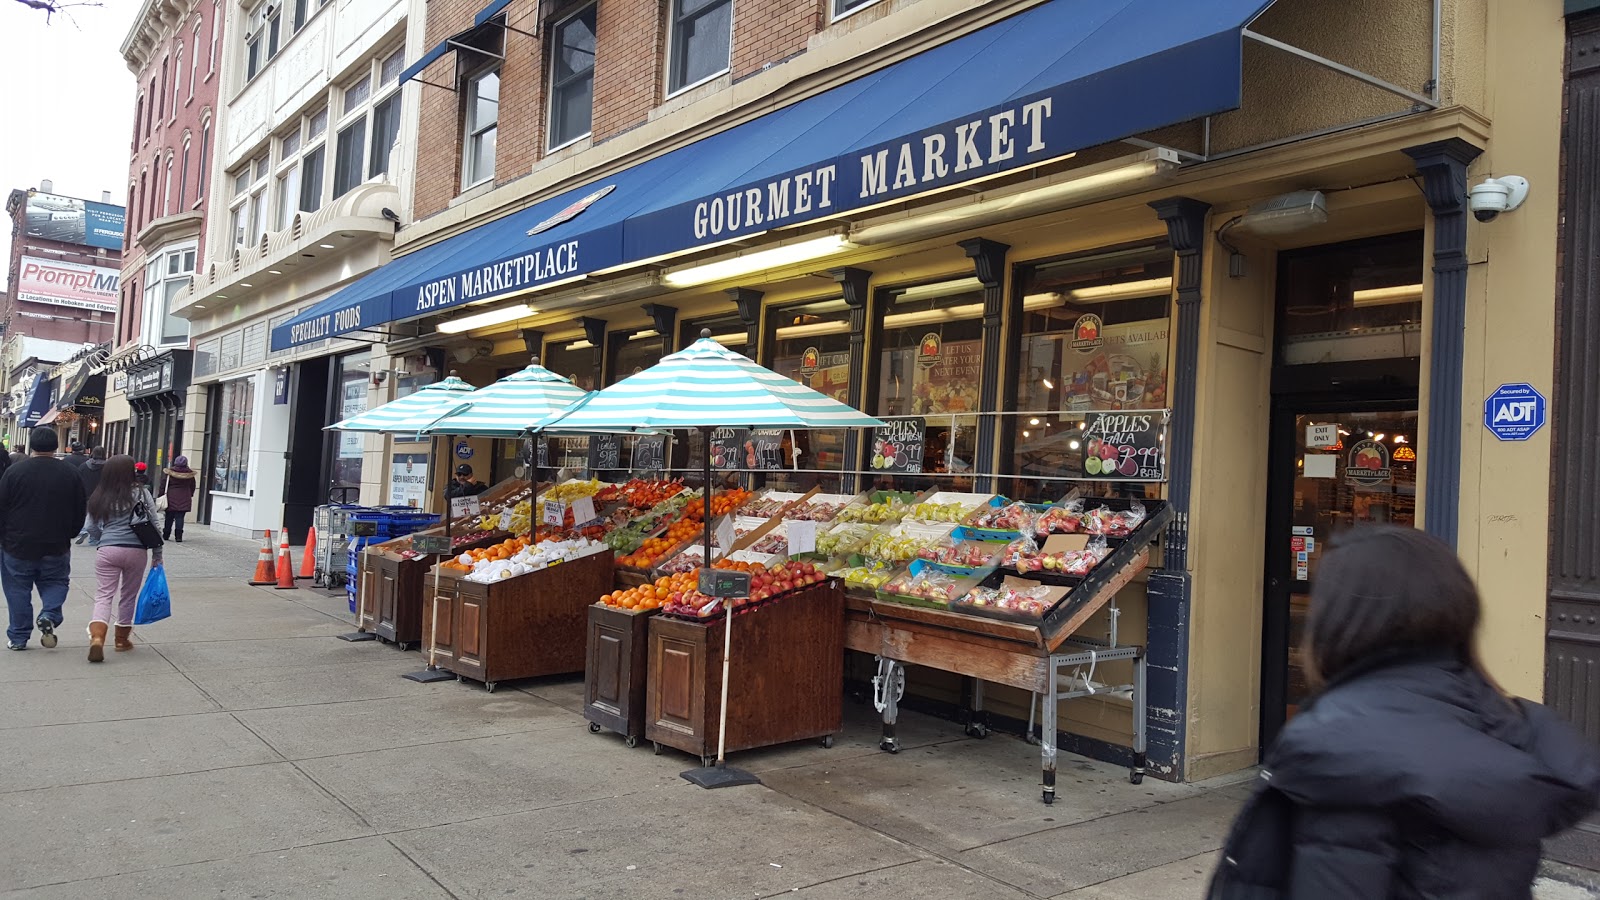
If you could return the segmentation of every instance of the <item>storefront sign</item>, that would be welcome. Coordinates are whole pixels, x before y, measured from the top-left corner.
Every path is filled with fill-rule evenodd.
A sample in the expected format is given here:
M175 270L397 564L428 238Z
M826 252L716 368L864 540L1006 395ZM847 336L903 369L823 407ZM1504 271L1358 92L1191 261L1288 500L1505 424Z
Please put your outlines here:
M631 464L632 470L638 472L657 472L665 469L665 453L667 436L662 435L636 437L633 446Z
M798 371L801 375L808 378L818 370L820 363L820 350L816 347L806 347L802 353Z
M746 443L747 468L759 470L780 470L786 467L787 461L784 457L783 444L786 429L756 429L749 433Z
M342 386L342 399L339 420L351 418L365 411L367 407L367 380L363 377L345 380ZM338 459L361 459L365 448L365 434L358 432L340 432Z
M886 427L873 430L871 468L880 471L903 473L919 473L923 471L923 459L925 444L926 420L918 417L888 420Z
M468 441L463 440L458 442L454 448L454 453L457 458L461 460L470 460L474 455L475 451Z
M286 367L280 367L274 370L273 393L273 405L288 405L290 390L290 370Z
M1308 424L1305 443L1307 448L1331 448L1339 442L1339 427L1337 423L1326 424Z
M917 362L920 367L930 368L938 364L942 357L940 336L936 333L929 333L924 335L919 344L917 355Z
M1528 383L1512 383L1502 385L1487 398L1484 410L1484 424L1500 441L1525 441L1542 428L1546 422L1547 410L1545 397Z
M174 361L170 356L160 360L159 364L150 365L131 371L128 376L126 391L129 399L137 399L173 390Z
M1069 345L1071 349L1080 352L1097 350L1103 345L1102 330L1102 319L1096 314L1084 314L1078 318L1074 326L1073 335Z
M119 288L120 272L115 269L58 260L24 256L20 259L15 297L25 301L109 312L116 309Z
M428 453L397 453L392 456L391 476L388 505L418 507L422 505L428 482Z
M1078 330L1063 353L1061 384L1064 410L1078 412L1092 410L1149 409L1165 407L1166 397L1169 320L1164 318L1096 327L1100 343L1094 348L1076 349Z
M1388 446L1381 442L1371 439L1364 439L1354 444L1350 449L1344 474L1346 479L1355 485L1363 487L1377 487L1390 485L1392 479L1391 456Z
M748 429L718 428L711 431L710 438L711 467L716 470L735 470L743 468L754 468L754 460L750 459L746 448Z
M605 470L614 470L620 468L621 436L617 434L597 433L589 437L588 456L588 468L591 474Z
M1085 418L1086 427L1083 433L1083 473L1086 477L1125 481L1158 482L1166 480L1164 440L1171 410L1137 410L1131 411L1089 413Z

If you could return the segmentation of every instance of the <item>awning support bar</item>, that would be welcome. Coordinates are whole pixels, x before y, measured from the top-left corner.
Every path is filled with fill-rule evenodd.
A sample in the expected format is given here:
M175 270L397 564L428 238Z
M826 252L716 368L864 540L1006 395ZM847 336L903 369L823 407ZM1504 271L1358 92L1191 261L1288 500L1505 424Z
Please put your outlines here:
M1242 32L1242 36L1341 73L1370 85L1414 102L1427 109L1437 109L1439 104L1437 100L1398 86L1384 80L1319 55L1245 28Z

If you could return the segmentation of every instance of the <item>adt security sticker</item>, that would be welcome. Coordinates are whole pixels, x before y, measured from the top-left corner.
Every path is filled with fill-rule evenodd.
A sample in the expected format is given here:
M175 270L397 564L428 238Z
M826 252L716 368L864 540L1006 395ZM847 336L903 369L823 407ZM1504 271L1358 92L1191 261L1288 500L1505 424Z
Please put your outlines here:
M1484 410L1484 424L1501 441L1526 441L1546 424L1547 399L1529 384L1524 383L1503 384L1486 399Z

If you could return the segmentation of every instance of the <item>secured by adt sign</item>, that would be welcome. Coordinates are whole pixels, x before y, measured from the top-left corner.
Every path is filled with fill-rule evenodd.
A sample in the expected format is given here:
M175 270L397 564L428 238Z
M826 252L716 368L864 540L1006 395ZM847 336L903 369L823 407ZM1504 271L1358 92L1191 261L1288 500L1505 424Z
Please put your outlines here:
M1501 441L1526 441L1546 423L1546 398L1529 384L1524 383L1503 384L1487 398L1484 410L1484 424Z

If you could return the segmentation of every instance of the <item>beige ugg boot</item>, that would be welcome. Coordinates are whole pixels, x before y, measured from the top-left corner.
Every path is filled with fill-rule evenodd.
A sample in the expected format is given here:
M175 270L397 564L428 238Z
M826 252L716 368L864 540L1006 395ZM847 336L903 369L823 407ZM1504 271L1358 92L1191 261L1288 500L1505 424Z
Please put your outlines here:
M89 624L88 629L90 643L87 660L94 663L102 662L104 658L103 651L108 629L107 623L99 621L94 621Z
M131 635L133 631L133 626L129 625L117 625L115 628L115 650L119 651L125 651L132 650L134 646L131 640Z

